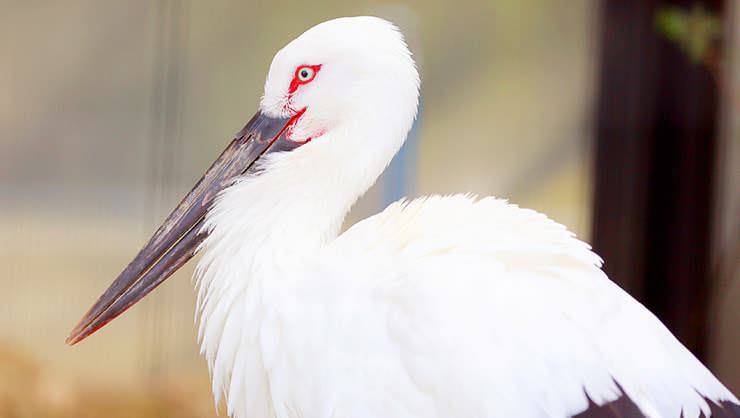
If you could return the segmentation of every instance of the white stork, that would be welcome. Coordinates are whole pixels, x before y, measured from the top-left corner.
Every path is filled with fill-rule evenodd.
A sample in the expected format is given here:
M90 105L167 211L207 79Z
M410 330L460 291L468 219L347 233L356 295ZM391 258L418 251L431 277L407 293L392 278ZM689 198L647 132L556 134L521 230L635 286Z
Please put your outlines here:
M216 403L225 397L230 417L256 417L456 417L740 417L738 399L670 333L658 319L603 274L599 257L565 228L537 212L520 208L498 198L461 195L400 201L340 234L340 226L353 203L372 185L404 142L417 112L420 78L400 31L391 23L375 17L338 18L315 26L281 49L272 60L259 110L133 260L72 331L67 343L76 344L133 305L199 251L203 255L197 266L199 341L211 372Z

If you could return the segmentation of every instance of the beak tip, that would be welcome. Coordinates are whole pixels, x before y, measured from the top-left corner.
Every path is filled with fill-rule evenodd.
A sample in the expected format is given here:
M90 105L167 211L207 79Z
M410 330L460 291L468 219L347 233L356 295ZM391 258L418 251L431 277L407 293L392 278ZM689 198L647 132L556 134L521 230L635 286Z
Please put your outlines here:
M86 338L90 334L85 332L87 324L84 317L70 332L65 340L65 344L71 346L75 345Z
M65 340L65 344L72 346L76 345L81 339L79 338L79 334L78 334L73 331L69 334Z

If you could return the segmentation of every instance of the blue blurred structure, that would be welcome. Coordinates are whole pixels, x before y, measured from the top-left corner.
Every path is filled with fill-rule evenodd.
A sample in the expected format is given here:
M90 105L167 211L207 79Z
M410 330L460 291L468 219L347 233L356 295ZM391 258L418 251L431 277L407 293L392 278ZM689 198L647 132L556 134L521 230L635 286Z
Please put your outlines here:
M423 107L423 100L420 99L418 116L414 123L405 143L390 164L381 178L383 206L383 208L403 197L412 198L416 192L417 177L418 169L418 155L420 136L420 129Z

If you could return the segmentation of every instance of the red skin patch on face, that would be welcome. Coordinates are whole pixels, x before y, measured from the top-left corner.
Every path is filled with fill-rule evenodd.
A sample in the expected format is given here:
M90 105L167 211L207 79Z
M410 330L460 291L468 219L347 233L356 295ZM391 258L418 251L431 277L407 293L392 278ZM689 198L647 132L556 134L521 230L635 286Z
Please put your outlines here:
M323 135L326 131L323 129L305 140L294 140L292 139L294 127L307 108L304 108L298 111L293 105L293 95L301 85L307 84L314 80L321 69L322 65L302 65L297 67L295 71L294 76L290 83L286 100L283 110L293 114L287 126L286 138L297 143L304 144L319 136ZM303 80L298 79L301 71L308 68L312 70L313 74L309 79Z
M302 85L307 84L314 80L316 76L320 70L322 66L320 65L302 65L297 67L295 71L294 76L289 86L288 95L283 109L288 111L294 114L298 112L293 106L293 95L298 89ZM304 80L299 80L299 75L300 71L307 68L313 70L313 75L310 79Z
M321 129L309 137L301 140L293 139L294 128L300 118L305 112L308 108L304 108L296 113L294 116L292 116L285 128L286 139L299 144L305 144L309 142L313 139L320 137L326 133L326 129ZM278 136L283 132L282 129Z
M322 66L320 65L302 65L297 67L295 71L294 76L290 84L288 94L291 95L297 90L300 85L307 84L314 80L316 76L320 70ZM299 73L305 69L311 69L313 72L313 76L306 80L299 80Z
M301 140L296 140L292 138L293 132L293 125L291 125L288 129L286 133L286 138L291 141L300 144L305 144L316 138L320 137L326 133L326 129L321 129L311 136L305 139Z
M286 138L292 141L291 136L292 136L293 128L300 118L305 112L307 108L304 108L293 115L288 122L288 124L282 129L286 130ZM281 129L281 131L278 136L284 132ZM297 140L293 142L298 142Z

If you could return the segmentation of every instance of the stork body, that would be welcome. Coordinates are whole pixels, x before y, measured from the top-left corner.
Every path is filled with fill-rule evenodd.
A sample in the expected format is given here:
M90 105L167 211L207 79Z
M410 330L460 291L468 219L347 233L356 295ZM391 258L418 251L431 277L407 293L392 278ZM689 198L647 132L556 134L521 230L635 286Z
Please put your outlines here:
M656 417L740 416L738 401L651 313L604 276L599 257L563 227L543 215L491 197L481 199L464 195L401 201L340 233L343 219L356 199L370 187L403 143L416 114L419 83L417 71L400 33L389 23L374 17L336 19L313 27L277 53L270 68L258 117L254 118L70 336L74 344L132 305L190 256L179 249L197 247L202 255L196 271L200 346L211 371L216 402L225 397L229 415L235 418L384 417ZM290 119L272 141L260 142L263 118ZM258 162L233 170L224 161L239 161L245 155ZM224 186L214 200L205 190L217 183ZM278 152L270 152L274 144L285 144Z
M203 350L212 368L216 397L223 388L231 414L237 417L568 417L589 410L588 397L599 406L626 395L649 417L708 416L710 406L705 399L736 402L733 396L652 314L613 283L599 269L600 259L563 227L534 211L524 210L499 199L450 196L399 202L336 237L328 233L324 242L284 249L285 235L221 227L227 212L213 212L215 247L207 246L200 266L202 306L201 334ZM253 235L265 254L237 245L246 252L226 254L222 243ZM228 191L216 207L230 205L242 193L249 193L249 182ZM290 217L292 207L272 212L276 218ZM293 261L286 269L283 256ZM234 273L244 280L229 279Z

